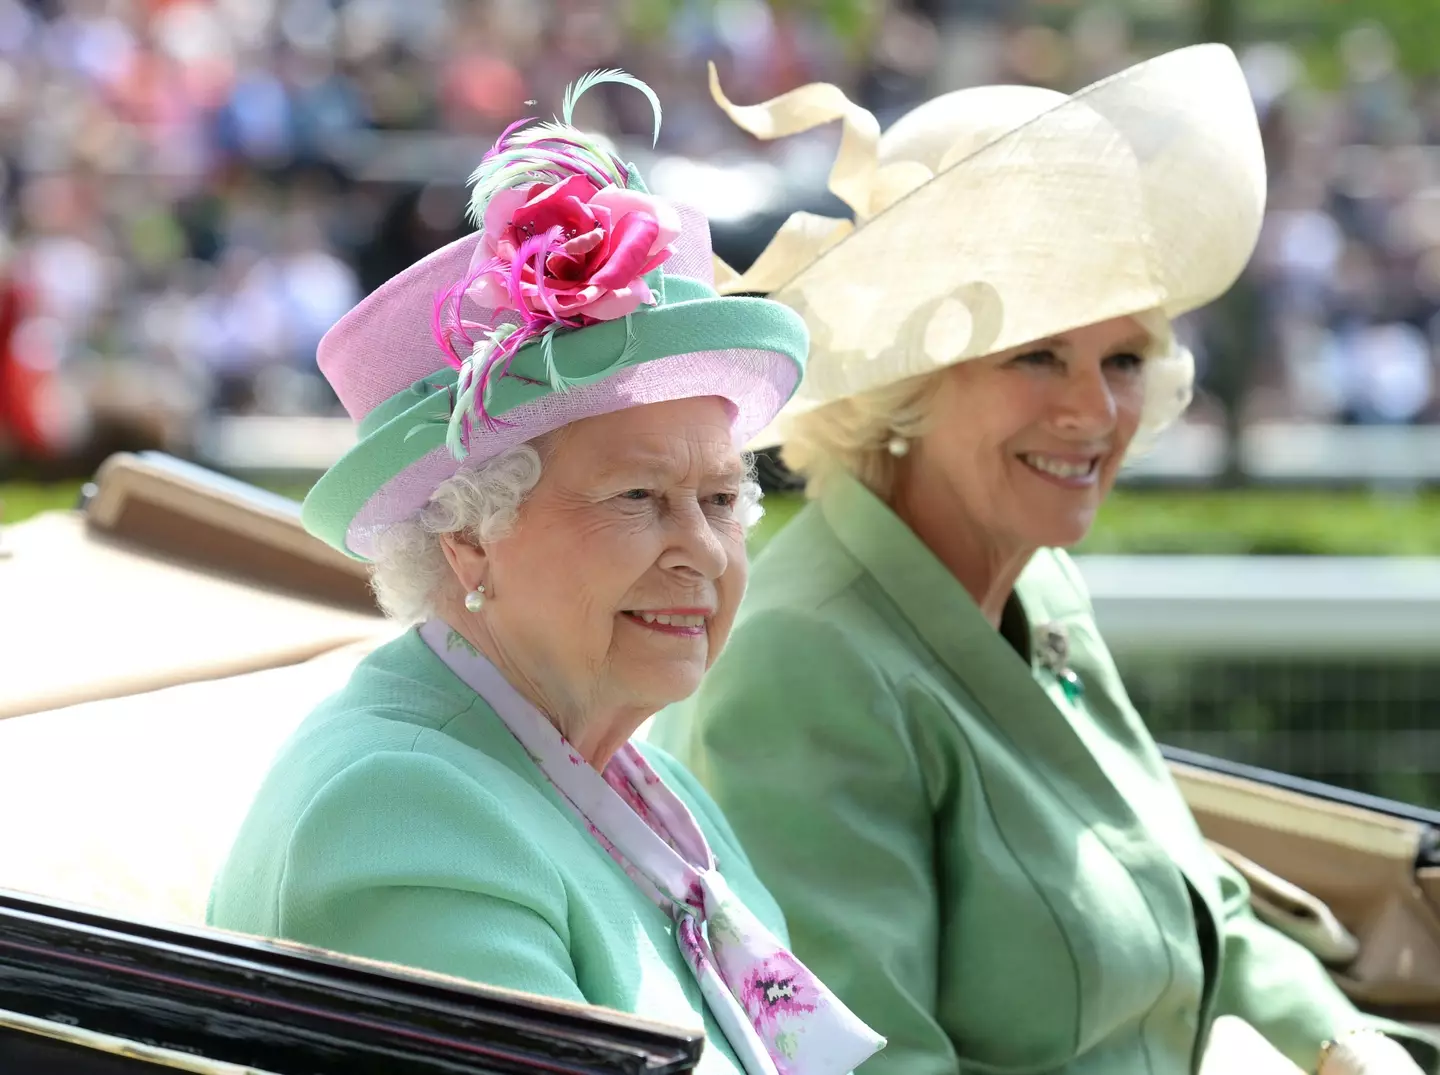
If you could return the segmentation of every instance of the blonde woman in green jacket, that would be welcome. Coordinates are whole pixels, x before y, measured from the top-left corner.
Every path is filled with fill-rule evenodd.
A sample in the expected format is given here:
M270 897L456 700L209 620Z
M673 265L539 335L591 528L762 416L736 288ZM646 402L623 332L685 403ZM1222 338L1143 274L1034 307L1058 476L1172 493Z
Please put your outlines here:
M1169 322L1225 292L1250 257L1261 224L1266 178L1256 119L1240 70L1227 48L1202 45L1143 64L1070 98L1034 88L988 87L950 94L918 107L877 140L875 122L829 87L808 87L761 107L724 106L748 130L769 138L839 118L847 130L831 185L855 210L856 224L800 217L732 290L767 292L805 315L814 340L808 381L767 435L808 483L810 502L759 557L730 644L692 698L660 714L649 737L684 761L719 802L787 916L796 950L890 1043L861 1075L1182 1075L1199 1070L1218 1016L1244 1019L1260 1047L1235 1075L1321 1067L1324 1043L1344 1037L1321 1071L1346 1071L1350 1051L1365 1052L1366 1072L1435 1071L1435 1046L1406 1030L1361 1016L1307 951L1251 916L1245 883L1208 849L1099 637L1084 584L1063 549L1083 538L1123 463L1189 402L1193 366Z

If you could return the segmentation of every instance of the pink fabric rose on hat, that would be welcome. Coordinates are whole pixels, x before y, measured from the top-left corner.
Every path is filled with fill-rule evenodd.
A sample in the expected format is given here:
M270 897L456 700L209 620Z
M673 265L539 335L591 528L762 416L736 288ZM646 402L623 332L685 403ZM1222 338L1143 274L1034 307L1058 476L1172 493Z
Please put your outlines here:
M621 318L656 300L642 277L668 260L681 229L679 215L671 205L651 195L611 185L600 188L586 175L573 175L555 184L540 183L496 192L486 207L479 257L491 259L492 265L477 279L474 297L479 304L493 309L514 308L518 299L527 320L537 317L580 325Z

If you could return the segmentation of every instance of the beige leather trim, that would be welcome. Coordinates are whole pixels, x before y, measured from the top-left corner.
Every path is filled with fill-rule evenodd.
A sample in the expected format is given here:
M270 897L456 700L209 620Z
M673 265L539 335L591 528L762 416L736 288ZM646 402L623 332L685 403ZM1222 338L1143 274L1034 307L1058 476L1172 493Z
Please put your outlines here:
M369 587L369 566L338 552L305 531L296 512L272 505L265 496L248 497L223 485L208 486L187 475L123 453L108 458L97 473L98 490L83 512L91 528L180 562L241 577L258 586L278 588L314 599L353 607L356 611L377 613Z
M1314 799L1300 794L1176 763L1171 769L1194 813L1215 815L1282 834L1300 835L1347 847L1369 855L1404 861L1408 867L1417 857L1424 828L1417 823L1377 814L1343 804Z
M1252 907L1259 918L1305 947L1327 965L1343 966L1353 961L1359 953L1359 941L1338 919L1326 903L1311 893L1277 875L1237 852L1212 841L1210 846L1245 878L1250 887Z
M84 510L91 523L104 530L122 533L125 513L133 502L142 500L167 510L224 528L249 541L265 545L272 550L302 557L317 565L346 573L362 580L366 579L365 565L338 552L306 532L297 517L272 509L262 501L242 501L223 487L208 487L124 452L107 458L96 474L97 491Z
M312 598L282 585L256 585L251 579L217 569L179 562L174 556L92 530L78 513L47 513L6 529L6 543L12 554L0 566L0 647L5 671L0 677L0 718L297 663L347 644L392 635L396 627L374 611Z
M1416 883L1421 893L1440 912L1440 867L1431 866L1418 869L1415 874Z
M1332 959L1332 977L1357 1004L1400 1018L1435 1020L1440 1004L1440 870L1416 870L1415 864L1426 829L1424 825L1234 777L1176 764L1173 773L1207 839L1233 852L1228 856L1251 884L1256 914L1311 947L1330 947L1334 956L1341 956L1333 929L1314 935L1308 912L1288 923L1311 933L1308 940L1271 915L1299 905L1285 899L1286 887L1270 890L1267 873L1299 889L1311 911L1321 907L1358 942L1359 952L1348 960ZM1263 872L1246 870L1243 859ZM1270 897L1282 896L1278 907Z

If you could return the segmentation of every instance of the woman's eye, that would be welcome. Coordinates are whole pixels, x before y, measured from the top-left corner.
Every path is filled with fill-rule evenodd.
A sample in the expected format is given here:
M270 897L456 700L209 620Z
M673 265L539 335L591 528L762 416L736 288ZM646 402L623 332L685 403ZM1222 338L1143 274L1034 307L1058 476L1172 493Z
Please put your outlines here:
M1127 373L1137 371L1144 365L1144 357L1133 353L1124 353L1111 356L1106 362L1113 367Z
M718 506L728 508L735 506L738 501L738 493L727 492L716 494L710 499Z
M1051 365L1059 361L1054 352L1047 350L1040 350L1020 354L1011 359L1011 364L1026 366L1044 366Z
M646 489L637 489L639 488L626 491L620 494L621 498L631 500L644 500L650 498L650 491Z

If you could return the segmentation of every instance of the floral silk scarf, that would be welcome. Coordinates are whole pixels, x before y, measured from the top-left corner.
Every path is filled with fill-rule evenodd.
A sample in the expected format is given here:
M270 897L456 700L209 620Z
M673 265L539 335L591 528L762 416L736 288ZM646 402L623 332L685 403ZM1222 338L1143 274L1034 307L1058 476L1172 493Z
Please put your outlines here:
M703 833L685 804L665 785L633 743L619 749L601 774L584 761L547 719L509 684L494 666L442 620L430 620L419 629L428 647L493 709L593 835L637 886L674 920L676 941L710 1008L747 1075L845 1075L884 1046L884 1039L859 1020L756 919L724 882Z

